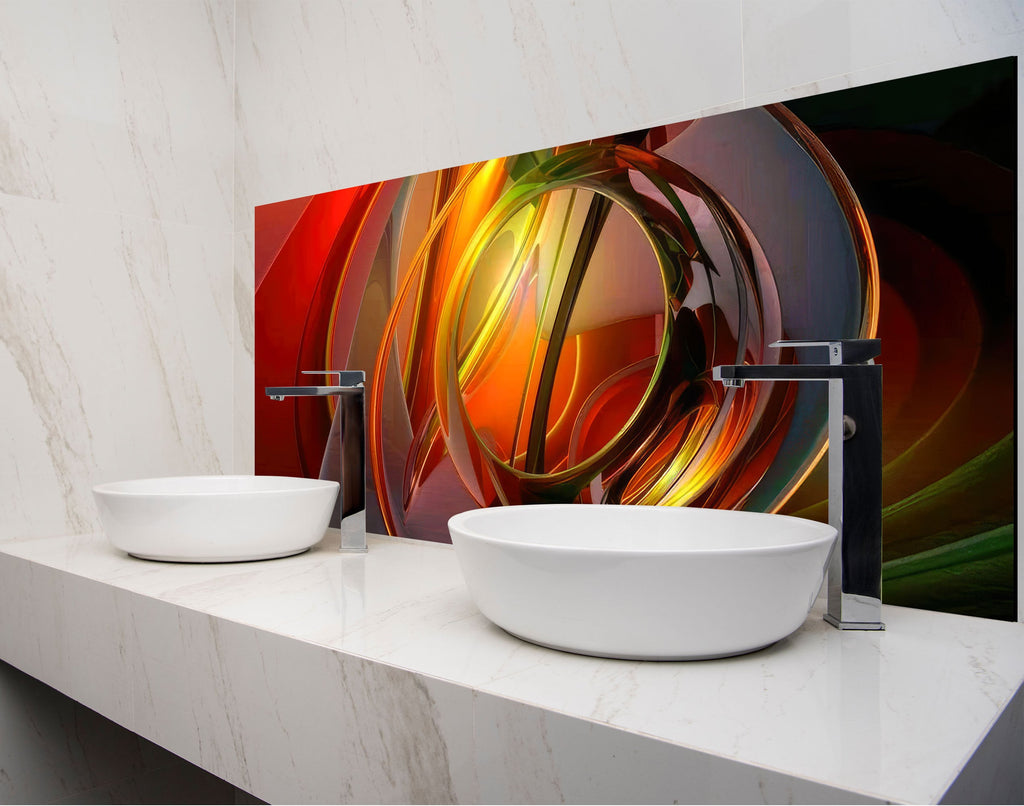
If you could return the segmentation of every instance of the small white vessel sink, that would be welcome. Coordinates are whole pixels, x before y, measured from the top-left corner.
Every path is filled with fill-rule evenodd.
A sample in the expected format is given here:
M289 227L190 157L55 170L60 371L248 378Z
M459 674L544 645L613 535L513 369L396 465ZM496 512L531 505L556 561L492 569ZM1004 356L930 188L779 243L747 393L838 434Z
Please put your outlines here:
M487 618L511 634L543 646L587 655L644 660L695 660L730 656L761 649L791 634L803 624L818 593L837 532L829 525L782 515L680 507L569 504L495 507L459 513L449 520L449 532L471 596Z
M330 521L340 485L336 481L274 476L188 476L121 481L97 485L93 490L105 534L115 547L143 559L183 562L224 562L270 559L301 553L321 540Z

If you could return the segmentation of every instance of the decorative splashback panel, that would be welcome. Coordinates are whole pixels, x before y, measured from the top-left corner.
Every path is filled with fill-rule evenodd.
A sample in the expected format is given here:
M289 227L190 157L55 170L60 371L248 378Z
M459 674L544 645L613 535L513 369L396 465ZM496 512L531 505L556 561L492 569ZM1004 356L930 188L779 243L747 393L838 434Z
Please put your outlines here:
M825 519L825 390L808 384L753 384L728 391L709 377L714 364L821 361L769 346L777 339L881 337L885 372L885 601L1015 619L1014 547L1015 211L1015 60L1009 59L481 162L265 206L256 209L256 472L318 476L333 411L325 399L271 403L262 387L305 382L301 370L349 367L368 373L368 458L377 505L371 507L369 529L444 542L448 516L471 507L538 502L661 504L778 511Z

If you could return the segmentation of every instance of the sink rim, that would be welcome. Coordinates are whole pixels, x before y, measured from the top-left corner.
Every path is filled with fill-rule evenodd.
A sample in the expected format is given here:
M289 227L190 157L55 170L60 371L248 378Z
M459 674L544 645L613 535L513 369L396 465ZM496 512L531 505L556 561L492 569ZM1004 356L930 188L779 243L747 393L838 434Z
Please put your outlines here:
M836 539L838 531L831 525L796 516L780 514L679 506L594 504L532 504L485 507L461 512L449 518L449 532L455 540L454 527L472 538L498 545L555 552L626 555L711 555L784 553L804 551L816 545L830 543ZM514 511L565 511L597 507L610 510L624 509L665 512L667 518L669 512L682 510L705 513L728 512L730 520L747 520L778 525L780 521L798 525L807 534L785 543L767 543L745 545L677 546L647 546L630 544L603 546L545 542L535 539L524 540L510 537L487 534L466 524L476 518L491 518ZM544 537L562 537L558 534Z
M182 497L268 495L291 494L309 490L320 490L340 486L337 481L286 476L274 476L235 474L200 474L128 479L101 483L93 487L93 494L130 497ZM254 486L247 488L233 487L229 485L188 488L183 484L177 488L160 488L160 483L185 483L189 482L216 485L226 482L257 482Z

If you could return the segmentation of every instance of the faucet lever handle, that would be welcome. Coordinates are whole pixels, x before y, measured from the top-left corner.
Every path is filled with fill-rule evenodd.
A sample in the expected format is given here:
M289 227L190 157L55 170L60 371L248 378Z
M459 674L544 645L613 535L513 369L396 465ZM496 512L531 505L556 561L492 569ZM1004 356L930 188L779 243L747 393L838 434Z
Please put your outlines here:
M304 370L300 374L307 375L327 375L330 383L333 379L333 385L341 386L341 371L333 370L324 370L320 371ZM334 376L332 380L331 376Z
M323 370L319 371L303 370L301 374L308 375L321 375L334 376L334 385L339 386L357 386L365 383L365 372L360 370Z
M880 355L880 339L870 339L807 340L779 340L768 345L773 348L786 347L803 347L824 346L828 348L829 354L829 363L833 365L850 364L867 364Z

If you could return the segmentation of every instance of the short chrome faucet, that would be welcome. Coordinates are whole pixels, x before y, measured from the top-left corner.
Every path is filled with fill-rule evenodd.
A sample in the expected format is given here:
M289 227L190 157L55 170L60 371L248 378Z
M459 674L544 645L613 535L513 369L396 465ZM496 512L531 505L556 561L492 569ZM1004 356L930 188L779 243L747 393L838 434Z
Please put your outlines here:
M827 381L829 385L828 406L828 504L829 522L838 532L838 546L833 552L828 569L826 621L839 629L884 630L881 618L881 428L882 368L872 360L880 354L880 339L857 339L828 341L776 341L770 347L828 347L829 364L782 365L726 365L713 367L713 377L728 387L742 387L746 381Z
M341 533L341 552L366 552L366 487L365 441L366 437L364 395L365 371L332 371L304 371L303 374L336 376L336 385L321 386L265 387L265 393L273 400L282 401L288 397L337 396L338 403L331 429L329 442L335 441L336 430L340 459L340 488L338 505L330 526L339 528ZM325 454L330 455L332 445L325 447Z

